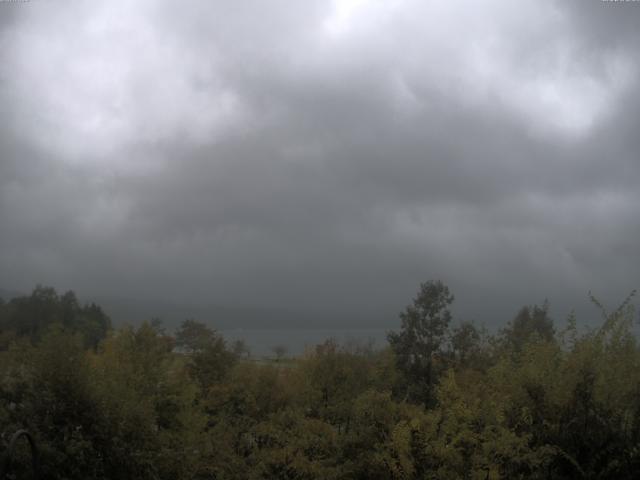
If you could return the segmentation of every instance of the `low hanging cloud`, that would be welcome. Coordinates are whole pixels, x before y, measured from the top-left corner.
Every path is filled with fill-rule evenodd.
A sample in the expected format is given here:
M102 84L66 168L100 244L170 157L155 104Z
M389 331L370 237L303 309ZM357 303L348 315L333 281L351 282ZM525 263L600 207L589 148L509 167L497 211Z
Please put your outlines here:
M396 312L409 301L420 281L441 277L455 291L460 315L499 325L524 304L549 298L558 317L583 306L589 288L613 304L638 285L640 218L638 53L640 6L631 2L445 2L358 0L295 2L171 2L114 0L110 2L35 2L0 4L0 221L0 287L26 290L39 281L93 295L171 299L177 301L342 312L394 325Z

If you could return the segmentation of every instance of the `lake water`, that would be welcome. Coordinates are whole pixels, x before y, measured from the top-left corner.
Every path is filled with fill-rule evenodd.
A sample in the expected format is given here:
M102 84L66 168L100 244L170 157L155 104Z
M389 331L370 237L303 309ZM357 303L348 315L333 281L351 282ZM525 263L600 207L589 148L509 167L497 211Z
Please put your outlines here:
M332 338L342 344L349 342L355 342L359 344L373 343L374 348L382 348L387 345L386 336L388 330L379 328L370 329L226 329L220 331L229 343L239 340L244 340L250 350L252 356L273 356L272 348L280 344L287 349L287 355L300 355L308 348L324 342L326 340Z

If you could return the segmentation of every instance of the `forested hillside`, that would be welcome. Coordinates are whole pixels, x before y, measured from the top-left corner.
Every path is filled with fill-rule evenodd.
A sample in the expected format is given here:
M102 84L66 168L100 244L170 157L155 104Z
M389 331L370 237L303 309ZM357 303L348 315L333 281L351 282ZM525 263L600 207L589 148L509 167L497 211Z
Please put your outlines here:
M0 302L0 429L4 446L14 431L26 427L34 436L40 449L44 478L73 479L545 479L633 479L640 473L640 349L632 331L634 313L630 297L612 313L593 301L603 314L602 326L589 332L578 327L578 319L570 318L565 329L556 329L545 305L524 307L499 333L491 334L472 323L457 323L449 311L454 297L441 281L422 283L413 303L404 309L386 347L378 351L363 345L341 346L329 340L297 358L257 361L248 357L239 345L232 346L207 325L188 319L177 332L167 332L156 322L113 330L106 314L96 305L81 306L73 293L59 295L53 289L37 287L31 295ZM27 478L28 457L25 449L13 465L14 478Z

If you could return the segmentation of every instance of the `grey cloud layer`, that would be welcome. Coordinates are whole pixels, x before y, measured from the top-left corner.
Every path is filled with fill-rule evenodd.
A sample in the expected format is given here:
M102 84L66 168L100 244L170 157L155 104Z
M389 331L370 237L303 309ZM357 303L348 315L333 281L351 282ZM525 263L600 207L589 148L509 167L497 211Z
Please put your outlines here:
M633 27L640 18L640 6L582 2L465 2L373 1L356 2L150 2L68 3L33 2L1 24L0 94L2 120L0 174L0 286L25 289L37 281L119 296L172 297L201 302L352 311L390 319L408 301L420 280L442 276L458 294L462 316L504 322L520 304L549 298L560 316L582 303L589 288L613 302L639 283L640 252L634 241L640 234L638 141L638 35Z

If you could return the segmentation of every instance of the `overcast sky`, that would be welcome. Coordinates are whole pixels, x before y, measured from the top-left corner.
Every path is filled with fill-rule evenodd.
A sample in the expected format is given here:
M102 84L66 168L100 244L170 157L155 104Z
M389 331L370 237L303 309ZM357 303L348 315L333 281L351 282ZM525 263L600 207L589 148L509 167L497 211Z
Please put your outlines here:
M411 299L421 281L440 278L452 288L460 317L502 325L523 305L549 299L557 318L586 306L589 289L612 306L640 284L640 2L564 1L347 0L197 1L116 0L102 1L35 0L28 2L0 2L0 288L25 291L40 283L92 295L318 311L355 312L397 323L396 315Z

